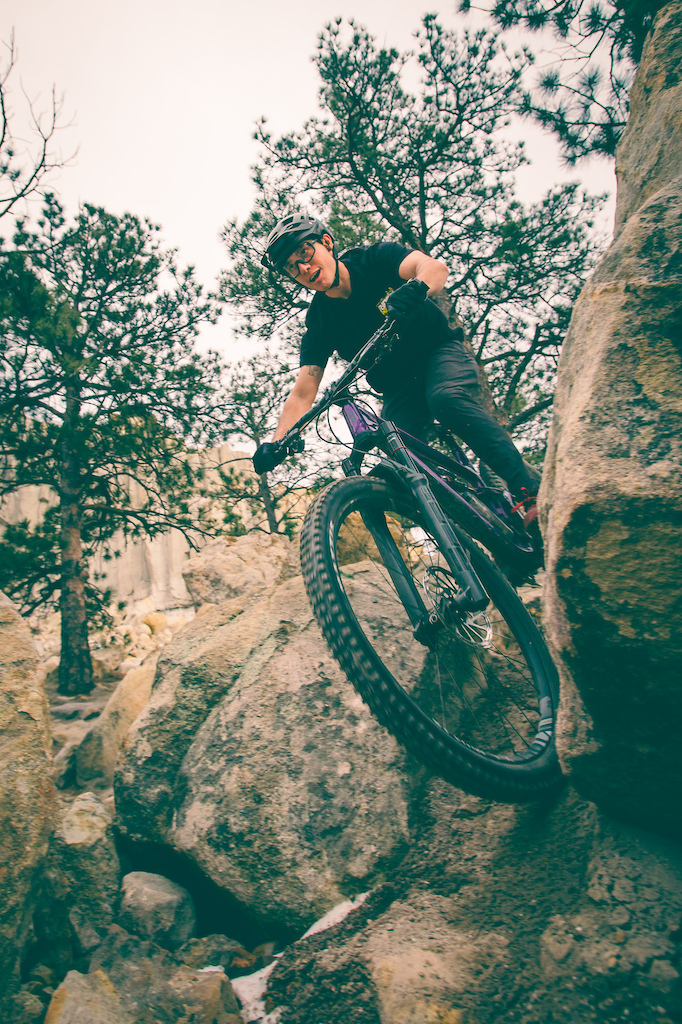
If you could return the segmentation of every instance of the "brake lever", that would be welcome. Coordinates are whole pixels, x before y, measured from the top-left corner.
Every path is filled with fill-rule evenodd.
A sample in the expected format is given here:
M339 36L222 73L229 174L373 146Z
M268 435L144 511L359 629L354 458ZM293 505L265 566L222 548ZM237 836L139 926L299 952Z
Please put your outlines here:
M299 435L297 438L292 439L292 441L287 444L287 450L290 455L303 453L305 446L305 439Z
M304 438L299 435L288 440L282 438L280 450L282 454L282 461L291 455L303 453L305 446Z

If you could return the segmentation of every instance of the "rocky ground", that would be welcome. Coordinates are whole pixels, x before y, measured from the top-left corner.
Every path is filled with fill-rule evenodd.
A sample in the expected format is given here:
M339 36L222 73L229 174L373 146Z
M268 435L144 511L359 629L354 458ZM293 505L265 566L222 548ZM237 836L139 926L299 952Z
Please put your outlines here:
M303 1024L522 1024L681 1021L682 857L678 843L610 819L568 786L550 803L521 806L492 804L460 792L411 762L372 720L323 647L295 576L287 540L260 542L244 538L199 564L194 586L201 591L210 568L213 602L176 629L142 609L158 631L139 617L125 628L152 641L138 664L111 664L87 699L62 701L48 673L58 806L51 843L27 902L35 907L21 957L20 984L8 1017L15 1024L136 1024L144 1022ZM324 931L302 937L315 918L347 898L360 897L345 919ZM163 779L172 800L170 817L151 796ZM237 615L233 584L237 579L245 594ZM111 787L116 757L119 761L116 792Z
M551 806L518 808L487 805L434 779L429 786L416 842L389 882L377 889L335 932L308 939L285 951L269 978L269 1005L285 1004L282 1020L295 1024L331 1024L336 1021L406 1024L428 1021L527 1024L531 1022L672 1021L680 1020L679 965L681 891L679 848L652 840L604 818L569 789Z

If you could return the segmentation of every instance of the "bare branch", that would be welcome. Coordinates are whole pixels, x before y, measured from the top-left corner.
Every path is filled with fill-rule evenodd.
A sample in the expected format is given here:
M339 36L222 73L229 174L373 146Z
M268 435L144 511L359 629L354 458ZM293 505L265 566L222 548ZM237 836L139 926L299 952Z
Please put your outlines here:
M17 60L17 52L13 32L6 48L9 54L4 68L0 68L0 219L14 210L20 202L43 190L46 180L55 169L67 166L76 155L65 158L51 149L57 132L70 125L60 124L63 111L63 97L58 97L54 85L51 92L50 106L45 113L37 113L35 105L22 86L21 91L26 102L32 143L21 140L24 152L17 152L17 141L12 124L12 114L9 101L10 96L9 81Z

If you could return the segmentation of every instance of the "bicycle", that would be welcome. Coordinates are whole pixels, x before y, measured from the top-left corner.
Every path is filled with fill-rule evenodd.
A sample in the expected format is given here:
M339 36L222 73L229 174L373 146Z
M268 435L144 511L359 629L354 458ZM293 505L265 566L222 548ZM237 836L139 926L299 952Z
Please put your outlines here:
M449 782L475 794L503 801L533 800L557 789L562 781L553 739L559 679L540 631L511 584L480 545L519 574L531 575L542 562L508 493L489 485L458 446L451 458L385 420L348 390L398 338L394 323L386 322L364 345L342 375L280 441L280 461L304 448L303 429L338 406L353 438L350 454L342 463L345 476L322 489L309 507L301 533L301 565L308 597L323 634L339 664L377 719L422 763ZM366 469L371 452L374 463Z

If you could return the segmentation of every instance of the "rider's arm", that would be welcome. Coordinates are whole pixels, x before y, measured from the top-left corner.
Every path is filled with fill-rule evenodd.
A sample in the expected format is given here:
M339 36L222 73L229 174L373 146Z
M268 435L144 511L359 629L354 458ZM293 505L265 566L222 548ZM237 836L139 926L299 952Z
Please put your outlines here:
M449 274L448 267L444 261L435 259L417 250L411 252L401 263L398 269L399 276L406 281L416 278L427 284L429 288L428 296L430 297L443 290Z
M299 418L311 408L315 400L323 374L323 368L313 365L306 365L301 367L299 374L292 390L284 404L277 427L273 436L273 440L280 440Z

